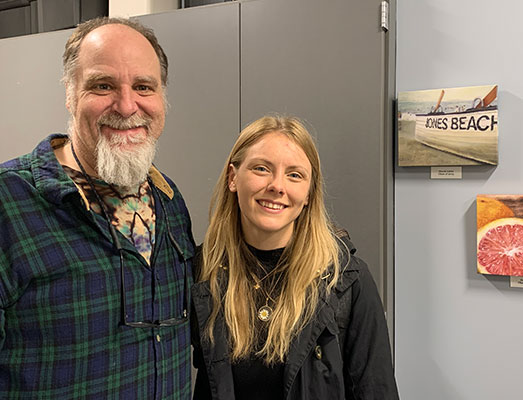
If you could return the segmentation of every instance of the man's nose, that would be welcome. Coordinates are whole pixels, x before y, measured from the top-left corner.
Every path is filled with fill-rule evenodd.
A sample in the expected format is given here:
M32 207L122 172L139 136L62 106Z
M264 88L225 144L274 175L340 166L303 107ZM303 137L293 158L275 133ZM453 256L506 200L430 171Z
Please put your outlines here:
M113 106L114 111L118 112L122 117L127 118L131 116L138 111L138 107L135 96L138 96L131 88L123 87L116 93L116 97Z

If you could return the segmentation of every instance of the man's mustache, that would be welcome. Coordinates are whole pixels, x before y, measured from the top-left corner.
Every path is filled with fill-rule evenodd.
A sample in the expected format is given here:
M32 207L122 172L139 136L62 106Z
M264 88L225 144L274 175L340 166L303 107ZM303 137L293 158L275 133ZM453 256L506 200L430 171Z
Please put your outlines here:
M148 128L152 122L152 118L146 115L133 114L133 115L127 118L122 117L119 113L110 113L109 114L105 114L100 117L97 122L98 127L100 128L105 125L113 129L123 130L136 128L139 127L143 127Z

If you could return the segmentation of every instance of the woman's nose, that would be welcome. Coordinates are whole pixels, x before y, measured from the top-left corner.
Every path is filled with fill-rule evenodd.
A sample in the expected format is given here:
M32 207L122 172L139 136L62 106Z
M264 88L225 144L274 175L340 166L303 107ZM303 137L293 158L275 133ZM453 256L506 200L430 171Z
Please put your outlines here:
M285 192L284 180L284 176L281 174L274 174L271 179L267 188L269 191L273 191L282 194Z

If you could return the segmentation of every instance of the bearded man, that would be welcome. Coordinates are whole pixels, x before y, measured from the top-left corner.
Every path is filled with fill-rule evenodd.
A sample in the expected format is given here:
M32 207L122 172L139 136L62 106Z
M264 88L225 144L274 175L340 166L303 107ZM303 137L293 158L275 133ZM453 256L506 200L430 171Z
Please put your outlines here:
M66 105L71 115L68 135L53 134L42 141L33 152L0 165L0 398L113 399L190 399L190 344L188 319L191 264L194 248L187 208L176 186L152 165L157 141L164 128L168 61L153 32L137 22L124 19L102 18L85 22L77 27L67 42L63 58Z

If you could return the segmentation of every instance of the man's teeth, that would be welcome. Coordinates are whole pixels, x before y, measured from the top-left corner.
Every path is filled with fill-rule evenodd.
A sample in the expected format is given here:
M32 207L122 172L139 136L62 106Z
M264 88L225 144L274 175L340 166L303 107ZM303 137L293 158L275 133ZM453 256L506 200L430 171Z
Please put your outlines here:
M260 201L260 204L264 207L277 210L280 210L284 208L284 206L279 204L269 203L271 202Z

